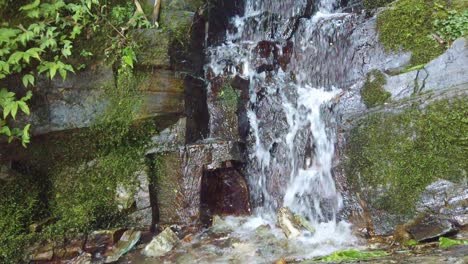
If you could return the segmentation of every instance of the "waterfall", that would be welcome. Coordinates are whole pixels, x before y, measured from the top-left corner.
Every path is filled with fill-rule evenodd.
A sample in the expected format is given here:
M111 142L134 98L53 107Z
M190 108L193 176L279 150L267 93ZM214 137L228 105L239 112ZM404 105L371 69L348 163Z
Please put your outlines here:
M327 233L326 238L332 238L340 232L348 234L345 223L337 222L337 214L342 206L342 199L336 188L332 173L334 154L335 135L333 115L330 111L334 100L341 92L337 87L345 78L348 70L344 55L347 51L346 41L341 42L341 30L348 15L337 12L339 5L336 0L313 1L309 0L246 0L244 15L232 19L233 28L228 30L225 44L208 48L209 60L207 71L216 76L239 76L249 81L249 100L247 115L250 124L249 145L249 158L247 166L247 176L256 216L273 219L279 207L288 207L295 213L303 216L314 225L321 228L320 236Z

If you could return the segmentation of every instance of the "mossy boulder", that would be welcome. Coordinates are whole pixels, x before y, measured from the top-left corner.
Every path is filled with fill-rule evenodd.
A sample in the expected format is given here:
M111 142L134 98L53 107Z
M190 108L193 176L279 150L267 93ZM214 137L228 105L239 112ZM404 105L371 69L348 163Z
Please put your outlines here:
M359 192L372 209L405 219L413 216L416 203L427 186L438 179L446 179L456 183L462 181L466 178L468 167L465 159L468 154L467 142L468 120L468 105L466 97L439 100L422 106L417 103L409 104L409 107L398 110L394 108L368 114L352 129L347 143L345 169L349 181L355 192Z

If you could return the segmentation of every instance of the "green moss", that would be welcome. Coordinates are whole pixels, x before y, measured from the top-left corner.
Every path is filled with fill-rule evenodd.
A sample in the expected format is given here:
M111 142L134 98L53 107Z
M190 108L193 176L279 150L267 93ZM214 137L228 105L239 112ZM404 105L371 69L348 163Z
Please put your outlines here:
M369 10L377 8L382 7L396 0L364 0L363 3L364 8L367 10Z
M18 175L15 179L6 181L0 180L0 257L0 263L18 263L22 258L25 247L30 245L35 235L28 232L28 226L35 220L35 216L40 215L43 206L40 201L40 186L35 180L30 177L26 177L22 175Z
M225 83L222 87L221 91L219 95L219 99L222 105L226 107L230 110L236 111L238 106L240 95L239 91L235 90L229 83Z
M412 66L426 63L443 53L446 47L437 42L431 34L437 31L434 25L434 21L438 20L442 20L448 17L448 11L454 8L458 8L459 4L462 0L448 1L450 0L399 0L390 5L391 7L383 12L378 16L377 25L380 40L387 50L398 51L401 49L412 52L411 65Z
M385 75L381 72L377 70L373 70L372 72L368 73L366 81L360 92L363 100L367 107L369 108L384 104L391 96L391 93L385 91L383 87L386 83L386 79Z
M346 150L348 159L345 166L349 180L356 190L363 193L374 208L382 209L394 213L411 215L415 203L426 186L438 178L459 182L465 179L468 168L466 161L468 154L468 102L466 97L452 100L444 100L432 103L422 110L415 106L397 114L391 113L379 113L371 114L352 130Z

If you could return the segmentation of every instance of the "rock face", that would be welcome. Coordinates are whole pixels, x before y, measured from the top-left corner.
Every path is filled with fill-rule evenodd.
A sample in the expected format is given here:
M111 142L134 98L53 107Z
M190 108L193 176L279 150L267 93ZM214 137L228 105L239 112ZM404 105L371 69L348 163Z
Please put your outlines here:
M158 164L155 168L156 182L155 184L158 203L159 219L159 223L169 223L188 224L197 223L200 219L202 180L204 174L209 171L213 171L224 167L227 162L242 162L243 159L239 144L231 141L211 140L206 141L179 147L176 151L170 152L157 152L151 154ZM244 213L245 209L249 207L245 186L241 182L242 177L237 173L232 174L233 182L238 182L238 186L241 190L233 189L231 194L225 193L225 197L230 197L227 201L246 202L240 207ZM215 199L223 199L222 195Z
M371 204L377 200L386 192L385 188L376 188L363 185L359 188L353 187L349 175L342 170L349 158L344 150L354 138L351 132L362 120L367 120L375 114L397 115L416 105L423 109L433 102L444 99L463 97L468 96L468 78L464 71L468 56L466 45L467 38L457 39L453 44L444 54L430 62L421 69L399 74L410 61L411 53L387 53L378 41L378 35L376 31L376 17L369 18L357 17L358 24L348 39L350 47L348 51L352 54L353 59L349 59L349 63L353 65L343 83L344 90L334 109L338 119L338 157L342 166L336 166L335 171L337 186L344 195L345 209L342 217L347 218L351 216L361 215L366 211L369 217L366 225L378 235L391 234L397 226L409 221L413 216L389 212L385 210L375 208ZM459 225L466 225L466 213L460 205L440 206L444 195L434 193L421 198L421 202L415 205L419 213L427 211L434 214L437 219L447 219ZM390 92L392 96L386 104L369 109L365 105L361 97L361 90L365 83L367 74L374 70L378 70L385 75L386 82L382 87L386 92ZM370 208L362 208L356 195L357 192L368 192L374 192L375 195L361 195ZM459 196L466 195L462 187L456 187L452 201L467 200Z
M142 252L145 256L152 257L157 257L162 256L168 252L172 250L179 241L179 240L177 236L170 228L166 228L165 230L158 235L146 246Z

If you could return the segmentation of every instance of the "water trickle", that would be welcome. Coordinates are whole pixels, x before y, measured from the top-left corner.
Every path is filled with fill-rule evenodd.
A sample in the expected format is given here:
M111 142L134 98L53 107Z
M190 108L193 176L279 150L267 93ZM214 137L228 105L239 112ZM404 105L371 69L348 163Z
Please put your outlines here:
M207 49L210 60L206 67L208 72L217 76L240 76L249 81L249 99L247 114L250 123L249 146L249 158L247 168L247 175L256 217L275 223L277 209L281 207L289 207L294 213L302 215L318 230L313 237L301 238L310 242L325 241L336 241L335 246L339 247L353 240L347 223L337 222L337 214L342 206L342 199L336 188L332 173L335 139L333 126L334 120L330 109L335 98L340 95L339 83L345 80L348 70L346 61L347 43L342 40L348 15L334 12L339 7L336 0L311 1L307 0L246 0L245 15L232 19L232 26L227 35L225 44ZM311 10L315 11L315 15L307 14Z

